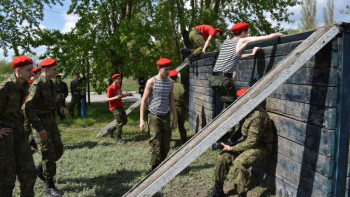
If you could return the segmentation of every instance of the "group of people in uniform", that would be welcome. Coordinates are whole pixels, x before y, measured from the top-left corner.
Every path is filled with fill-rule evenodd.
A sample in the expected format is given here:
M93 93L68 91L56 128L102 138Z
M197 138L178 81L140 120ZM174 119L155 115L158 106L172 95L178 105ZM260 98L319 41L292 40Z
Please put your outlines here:
M52 79L57 73L57 63L55 59L45 59L40 63L41 73L35 81L30 81L33 74L33 63L31 58L24 56L18 56L12 61L11 65L15 72L0 85L0 178L0 196L7 197L12 196L12 192L15 185L16 175L20 184L20 193L21 197L34 197L34 186L37 176L46 184L45 193L54 196L61 196L64 194L56 188L54 182L54 178L56 174L56 161L63 155L63 146L60 136L55 117L55 111L58 107L62 114L66 114L67 110L62 105L56 98L57 94ZM28 140L28 128L25 128L25 118L28 122L26 126L29 126L35 141L37 145L38 151L41 156L41 162L35 166ZM34 72L39 72L36 68Z
M65 101L68 91L61 80L61 76L57 76L56 86L51 79L57 75L57 63L55 59L45 59L40 64L41 73L36 79L32 78L40 69L33 69L33 61L25 56L19 56L12 61L13 75L0 85L0 196L11 196L17 176L20 184L21 197L34 197L34 185L37 176L46 184L45 192L52 196L63 196L62 192L55 187L54 180L56 173L56 162L63 155L63 146L55 117L56 109L64 117L68 112L65 106ZM182 84L177 81L178 72L171 69L171 60L163 57L157 61L158 74L150 78L146 84L140 107L140 130L145 131L147 125L150 136L149 142L151 153L150 165L152 170L161 164L168 155L172 132L178 125L182 143L187 142L187 134L184 126L186 110L186 93ZM272 130L272 122L263 106L258 106L251 113L229 132L222 144L223 148L215 166L215 181L213 190L208 196L215 197L224 196L223 185L228 172L232 167L233 179L230 183L239 196L246 195L249 175L248 169L257 161L269 155L273 149L274 136ZM240 59L255 55L260 47L255 47L250 54L243 54L244 49L251 44L280 37L283 34L277 33L264 36L254 37L248 36L249 25L245 23L237 23L231 29L234 36L224 41L213 70L213 74L209 79L210 85L216 93L220 95L225 108L246 92L248 88L240 90L235 94L234 89L234 73ZM113 82L107 89L107 100L109 104L109 109L117 120L116 131L118 142L122 142L122 128L127 122L127 116L122 104L122 98L133 95L129 93L123 93L121 89L121 76L119 72L111 77ZM190 34L190 39L195 47L192 51L195 56L205 53L211 39L221 37L223 33L222 29L212 27L208 25L201 25L195 27ZM28 142L28 133L30 129L42 159L39 164L35 166ZM77 74L71 86L76 87L82 82ZM148 124L145 124L145 112L148 108ZM230 146L228 141L236 141L235 145ZM77 92L72 89L72 99Z

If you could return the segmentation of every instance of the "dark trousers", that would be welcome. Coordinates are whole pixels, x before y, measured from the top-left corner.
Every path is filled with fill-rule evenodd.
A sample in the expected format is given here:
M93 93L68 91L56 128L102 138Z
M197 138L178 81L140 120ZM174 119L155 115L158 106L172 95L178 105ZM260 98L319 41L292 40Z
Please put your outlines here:
M78 116L81 117L81 95L79 94L72 94L72 98L69 111L71 116L74 117L74 111L76 105L76 107L78 112Z

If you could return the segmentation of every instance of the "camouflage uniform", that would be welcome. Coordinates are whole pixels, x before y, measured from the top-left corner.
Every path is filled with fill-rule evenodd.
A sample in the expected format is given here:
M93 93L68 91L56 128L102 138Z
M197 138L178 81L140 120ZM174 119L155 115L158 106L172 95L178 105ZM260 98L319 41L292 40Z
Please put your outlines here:
M61 103L63 107L66 107L65 102L66 102L65 99L68 95L68 88L66 83L62 81L61 82L59 85L57 81L55 83L56 92L58 96L60 93L61 98L59 102ZM59 110L59 108L57 108L57 112L61 119L65 118L64 117L64 116Z
M237 192L241 194L247 192L247 186L249 175L247 169L251 167L253 163L264 158L270 154L273 148L274 136L272 129L272 123L265 109L259 106L251 112L244 120L243 125L236 127L234 135L236 139L242 136L244 140L240 142L232 147L232 151L228 152L223 152L218 156L218 160L215 166L215 177L216 181L223 183L229 170L231 165L232 165L233 180L230 182L237 191Z
M5 197L12 196L12 192L15 185L16 177L17 174L20 185L21 195L23 197L34 196L34 186L36 178L34 162L32 156L23 127L24 123L24 116L23 111L21 108L28 90L28 83L26 82L20 86L18 83L15 75L13 75L0 85L0 127L11 128L14 130L6 136L0 137L0 196Z
M193 55L197 56L201 54L204 46L205 45L205 41L200 31L196 30L197 29L192 29L190 32L189 37L190 41L192 44L194 48L195 49L191 49Z
M48 80L42 75L35 81L30 88L28 97L25 106L25 111L28 118L32 126L33 130L33 135L38 146L38 150L42 157L43 175L46 179L55 177L56 172L56 161L62 157L63 151L63 145L61 141L60 134L57 125L55 117L55 110L57 106L56 96L56 92L52 80ZM47 133L47 139L45 140L40 137L39 132L43 130L44 128Z
M151 160L150 164L154 167L158 166L167 156L168 153L170 149L171 133L170 121L170 117L169 113L165 115L156 115L149 113L148 116L148 128L150 132L150 138L149 143L151 147Z
M71 82L71 97L72 95L70 106L69 112L72 117L74 117L74 110L75 106L77 106L78 116L81 117L81 97L82 99L81 92L81 87L80 87L82 83L83 79L76 79L72 81Z
M122 133L122 128L127 122L127 116L125 111L123 107L115 107L112 112L117 122L116 127L116 132L117 136L119 136L120 137Z
M222 101L224 104L224 109L228 107L230 104L234 102L236 98L235 97L234 84L232 78L230 78L222 76L212 76L209 78L209 82L213 90L220 96Z
M186 116L187 112L188 114L188 110L186 104L186 93L184 87L184 85L179 82L175 81L174 84L173 90L175 103L176 104L176 108L178 120L178 126L181 138L181 140L184 144L187 140L187 133L184 124L185 124Z

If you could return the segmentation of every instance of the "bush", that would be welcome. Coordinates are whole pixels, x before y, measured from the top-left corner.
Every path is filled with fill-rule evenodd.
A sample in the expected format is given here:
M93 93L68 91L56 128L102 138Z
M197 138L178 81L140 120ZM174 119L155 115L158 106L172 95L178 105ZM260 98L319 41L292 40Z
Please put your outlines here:
M11 66L10 63L9 63L4 60L0 60L0 73L3 74L10 74L14 71L13 70Z

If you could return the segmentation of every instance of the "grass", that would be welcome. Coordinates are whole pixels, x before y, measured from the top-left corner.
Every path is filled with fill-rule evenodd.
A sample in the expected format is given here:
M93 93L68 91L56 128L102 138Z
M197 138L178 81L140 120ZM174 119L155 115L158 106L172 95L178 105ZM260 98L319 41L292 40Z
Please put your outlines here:
M106 103L93 103L88 106L87 118L83 119L75 119L67 118L62 121L58 120L58 125L62 135L61 137L64 145L64 153L61 159L57 163L56 187L65 192L64 197L90 197L94 196L101 197L110 197L121 196L125 193L146 176L150 170L150 157L148 141L148 134L139 132L139 109L134 110L128 117L128 123L123 129L123 138L128 141L125 143L117 143L112 139L108 137L97 138L95 137L103 127L113 120L112 113L108 111L108 107ZM211 189L213 184L213 178L214 166L218 152L216 151L207 150L204 154L197 159L188 167L162 189L156 196L178 197L179 196L206 196ZM35 186L36 196L44 196L44 183L38 179ZM175 140L180 140L178 129L173 132L173 146ZM40 161L40 156L36 152L33 156L36 164ZM14 194L14 196L19 196L18 182ZM127 109L131 104L126 102L123 106ZM179 147L174 147L169 154L173 153ZM188 123L185 124L186 128L188 128ZM189 135L194 134L188 131Z

